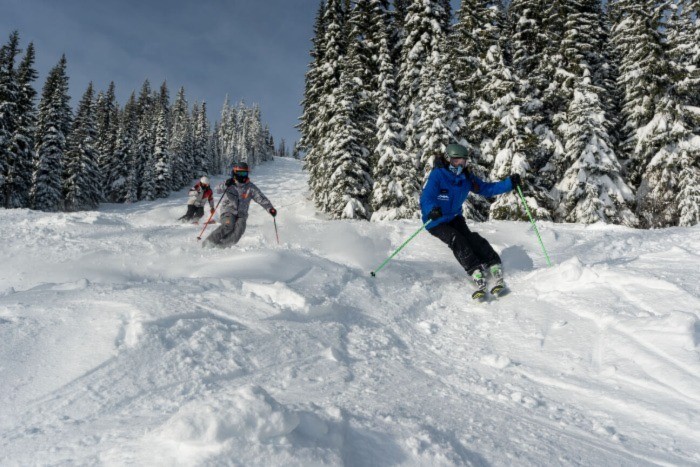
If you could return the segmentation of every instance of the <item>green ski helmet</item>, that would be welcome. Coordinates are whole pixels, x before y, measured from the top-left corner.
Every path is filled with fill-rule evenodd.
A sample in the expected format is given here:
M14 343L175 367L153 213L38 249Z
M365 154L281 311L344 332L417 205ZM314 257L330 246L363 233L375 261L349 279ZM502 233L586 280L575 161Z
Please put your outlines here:
M468 158L469 154L468 150L465 146L456 143L452 143L447 146L446 155L447 159L458 158Z

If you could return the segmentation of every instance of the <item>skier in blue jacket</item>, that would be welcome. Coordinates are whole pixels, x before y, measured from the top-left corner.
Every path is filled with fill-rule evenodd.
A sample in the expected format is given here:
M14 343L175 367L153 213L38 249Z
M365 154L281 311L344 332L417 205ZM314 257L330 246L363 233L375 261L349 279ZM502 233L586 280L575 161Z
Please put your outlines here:
M496 282L490 293L497 295L505 288L501 259L488 242L477 233L470 231L462 214L462 206L470 191L486 197L490 197L508 192L520 185L520 176L515 174L499 182L485 182L465 170L466 160L469 154L467 148L459 144L449 144L447 149L445 158L436 156L435 163L421 194L420 200L423 222L431 221L427 228L430 233L448 245L461 265L471 277L477 289L471 297L475 299L484 299L486 286L485 272L487 269Z

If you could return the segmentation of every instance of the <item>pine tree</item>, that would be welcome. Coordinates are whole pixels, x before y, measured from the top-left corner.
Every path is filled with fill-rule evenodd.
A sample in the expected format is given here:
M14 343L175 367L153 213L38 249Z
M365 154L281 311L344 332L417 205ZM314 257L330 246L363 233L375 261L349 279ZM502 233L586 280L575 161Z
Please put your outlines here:
M354 78L358 82L357 97L357 103L354 118L360 131L359 144L369 152L371 157L377 144L376 133L377 133L376 122L378 112L376 102L376 97L379 91L379 84L377 79L379 74L379 64L378 59L381 38L385 35L388 22L388 10L389 6L387 0L358 0L350 18L351 35L348 41L348 48L353 48L352 53L359 65L354 68ZM373 167L376 163L376 158L369 162Z
M138 120L136 114L136 95L132 93L119 116L119 122L114 157L110 158L107 167L107 183L105 189L105 196L108 202L117 203L133 202L137 201L137 186L134 177L133 165L138 129Z
M191 179L188 169L188 161L190 157L188 152L189 148L188 119L188 104L185 95L185 90L181 86L175 101L172 112L172 119L171 142L169 151L172 162L171 174L172 186L172 190L178 190L188 185Z
M137 102L138 133L136 151L133 155L132 162L132 175L131 177L134 182L136 190L135 199L131 193L130 199L132 202L144 199L151 200L155 198L155 187L153 170L155 166L153 155L155 143L155 120L154 116L155 100L151 90L150 84L147 79L142 86Z
M629 157L628 180L635 189L640 186L642 175L657 149L647 144L640 144L640 138L647 138L641 130L650 123L656 114L657 106L668 88L668 63L664 52L659 29L660 18L655 15L655 0L617 0L611 4L615 11L615 22L612 32L612 40L616 55L622 58L619 65L618 87L621 91L622 108L621 149Z
M62 179L62 167L66 146L66 137L69 133L72 117L69 101L68 88L68 78L66 74L66 59L63 55L58 63L49 73L42 91L37 128L35 139L36 144L34 168L30 195L33 208L39 210L53 212L61 210L63 206Z
M280 142L279 146L277 150L277 156L280 157L287 157L287 151L286 142L284 138L282 138Z
M368 153L360 144L361 131L353 118L357 106L358 84L353 78L353 65L347 65L348 70L341 75L340 86L335 96L334 118L330 128L330 137L323 157L332 167L324 195L323 209L335 218L360 219L368 219L370 215L368 202L372 184L369 172ZM353 60L352 56L348 58L341 58L341 68L345 60Z
M195 123L194 137L195 157L195 166L196 176L210 174L210 166L211 164L209 150L209 135L210 131L209 124L206 113L206 104L204 101L194 115Z
M210 149L212 157L212 166L209 173L216 174L221 174L223 167L223 162L221 150L221 143L219 139L220 131L220 122L215 122L214 128L210 136Z
M484 71L481 65L491 47L498 44L505 19L505 14L501 0L462 0L458 15L458 20L453 29L450 39L452 47L451 55L451 64L454 76L454 86L459 105L465 115L470 113L479 95L479 91L484 85ZM456 139L473 142L479 142L478 136L474 135L471 130L466 127L460 134L456 135Z
M13 136L13 140L16 151L16 157L13 172L13 176L8 182L10 195L8 208L24 208L29 207L34 154L34 136L36 132L37 118L34 101L37 94L32 84L39 75L34 68L35 53L33 44L30 43L20 64L17 74L18 89L17 110L17 126Z
M450 81L450 70L443 44L439 44L429 56L427 64L423 71L419 103L418 124L416 128L420 150L420 166L425 171L422 175L426 179L433 166L434 158L443 156L449 143L455 140L454 133L454 115L449 111L455 107L455 97Z
M482 67L486 71L483 88L480 93L480 98L470 116L474 129L486 137L481 144L481 154L485 161L482 166L492 166L488 179L501 180L514 173L521 174L523 189L529 209L539 218L547 219L551 217L549 210L551 201L547 192L531 169L530 163L538 149L539 139L535 132L533 119L523 108L525 101L522 96L523 81L504 63L504 56L498 45L493 45L482 63ZM510 193L499 197L490 207L491 217L495 219L515 219L526 220L527 216L523 209L516 194Z
M301 149L299 143L299 141L295 141L294 143L292 152L291 157L295 159L300 159L301 155Z
M335 167L333 160L326 159L325 154L332 150L334 142L331 124L335 120L334 107L338 104L335 100L339 91L342 58L344 53L346 36L343 36L345 21L341 0L329 0L323 15L324 35L322 40L323 46L323 55L320 67L321 72L318 78L318 92L321 97L316 108L316 114L312 131L315 136L315 144L307 146L307 156L305 160L305 168L309 173L309 185L317 206L325 211L330 176Z
M102 189L104 198L107 199L107 195L109 188L115 180L111 171L116 151L118 127L119 127L119 111L115 93L115 86L114 82L110 82L107 92L98 94L96 106L97 136L96 148L98 152L98 163L100 175L100 185Z
M65 202L65 209L69 211L89 210L96 209L102 196L98 161L97 138L96 117L93 86L91 82L79 103L71 134L68 138L67 150L64 164L67 177L64 182Z
M324 41L326 30L325 22L327 18L325 14L326 7L324 1L322 0L315 20L314 29L314 36L312 40L313 45L310 54L312 59L305 77L305 87L304 98L302 102L302 115L300 119L299 129L301 134L301 138L299 142L300 146L306 148L312 147L316 145L318 140L318 134L317 107L322 99L321 80L323 59L324 59ZM222 122L225 121L222 114ZM225 107L229 104L227 100Z
M597 93L595 97L587 98L585 103L598 119L598 104L602 105L606 97L605 90L599 85L610 84L601 81L607 67L606 58L604 54L606 36L601 21L603 15L600 0L565 0L553 4L559 7L550 11L549 23L562 30L556 32L557 46L551 53L555 54L554 60L545 60L551 72L545 74L550 83L543 93L544 107L550 115L551 138L550 147L557 148L549 158L547 165L541 172L544 183L548 188L561 181L572 162L572 156L566 147L570 140L570 113L575 91L580 84L581 76L589 83L585 86L585 93ZM603 117L599 122L600 130L605 136L606 145L610 146L609 133L611 127ZM560 15L560 20L552 19ZM597 83L593 81L594 77L598 79ZM595 101L594 108L590 106ZM579 104L583 103L579 98ZM564 150L558 150L562 146Z
M700 88L700 19L698 15L700 8L700 0L681 0L671 22L668 26L670 54L673 65L673 91L680 103L679 109L682 113L681 117L683 124L688 131L687 136L679 142L677 150L677 187L673 204L677 206L678 225L689 226L700 223L700 109L700 95L696 90Z
M421 175L427 168L424 164L431 154L425 155L420 143L420 139L418 127L422 112L421 103L423 98L421 91L429 88L423 85L428 78L425 69L430 61L431 54L445 41L446 31L443 26L446 15L444 8L444 2L436 0L414 0L409 6L405 22L406 36L403 46L399 71L399 100L400 108L403 112L402 118L406 137L405 148L409 154L415 154L417 165L423 164L420 168Z
M622 224L630 226L636 225L636 218L627 205L634 200L633 191L624 181L620 174L621 168L604 125L605 113L599 97L601 91L593 86L588 71L584 69L584 74L575 87L574 97L569 106L567 114L566 149L566 172L556 188L562 194L557 210L560 219L570 222L592 223L599 222Z
M154 170L154 194L155 198L164 198L169 195L171 186L171 172L170 174L171 164L170 155L168 151L169 143L169 135L167 117L167 111L168 107L161 102L158 106L158 116L157 120L155 148L153 158L155 163Z
M389 31L385 28L385 33L380 35L379 62L379 92L377 96L378 117L376 124L378 142L373 159L377 161L373 170L374 183L372 192L371 205L373 212L371 220L376 221L397 219L413 217L419 210L417 195L420 191L419 177L414 160L405 153L402 148L400 116L397 107L397 93L396 72L391 56Z
M13 137L19 126L18 117L18 107L19 93L17 75L15 64L16 57L19 53L19 35L15 30L11 35L8 43L0 48L0 206L11 207L12 193L14 188L15 171L19 163L19 149L15 144Z

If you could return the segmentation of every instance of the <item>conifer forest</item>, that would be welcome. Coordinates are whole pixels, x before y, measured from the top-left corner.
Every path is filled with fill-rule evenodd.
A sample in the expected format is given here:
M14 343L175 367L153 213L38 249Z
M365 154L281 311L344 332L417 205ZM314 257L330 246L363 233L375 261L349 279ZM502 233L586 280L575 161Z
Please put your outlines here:
M321 2L316 17L299 127L311 192L317 208L335 218L382 220L417 217L420 189L436 155L441 155L450 142L462 143L471 150L470 170L485 180L500 180L515 172L521 176L528 207L538 218L559 222L591 223L600 222L643 228L696 225L700 216L700 0L510 0L462 0L459 10L452 11L450 0L329 0ZM471 194L463 211L472 220L527 218L515 194L503 195L495 202Z
M29 208L48 212L88 210L96 208L100 202L125 203L162 198L189 185L196 178L228 172L234 161L245 161L252 165L271 159L275 154L289 156L283 143L277 150L268 126L263 123L258 105L248 106L242 102L232 107L226 97L219 120L212 126L207 116L206 102L189 104L183 87L179 89L173 103L166 81L157 90L146 80L138 93L133 92L123 107L116 101L114 81L103 91L98 91L90 84L74 109L70 106L68 66L66 57L62 56L48 74L39 97L36 87L35 48L31 42L22 50L19 32L13 32L0 50L0 208Z

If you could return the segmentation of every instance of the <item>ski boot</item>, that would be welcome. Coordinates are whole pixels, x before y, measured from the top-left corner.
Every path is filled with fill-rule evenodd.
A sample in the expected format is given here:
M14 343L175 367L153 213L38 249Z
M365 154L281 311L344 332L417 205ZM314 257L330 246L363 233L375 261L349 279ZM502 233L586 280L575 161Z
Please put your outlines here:
M472 273L471 277L477 289L472 295L472 299L480 301L484 300L486 296L486 282L483 271L480 267Z
M502 264L496 264L491 266L490 266L489 270L491 275L494 280L494 284L490 291L491 295L498 296L506 293L506 287L503 276Z

